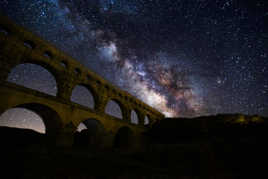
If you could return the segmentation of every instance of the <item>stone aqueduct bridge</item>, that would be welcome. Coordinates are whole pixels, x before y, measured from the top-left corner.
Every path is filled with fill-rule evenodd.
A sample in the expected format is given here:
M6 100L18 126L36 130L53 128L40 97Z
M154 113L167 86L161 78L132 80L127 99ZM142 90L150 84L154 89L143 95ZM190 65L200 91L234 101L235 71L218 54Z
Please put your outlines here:
M11 22L7 17L0 16L0 110L0 114L11 108L18 107L22 107L35 112L41 117L45 125L47 138L54 144L62 146L68 146L73 144L73 135L79 124L83 122L87 126L86 120L93 119L98 122L98 126L103 128L102 137L103 145L107 147L112 146L114 141L118 135L131 135L132 143L138 145L143 132L153 123L164 118L164 115L126 92L114 86L70 57L58 50L50 44L42 39ZM48 70L55 78L58 90L56 96L52 96L44 93L11 83L7 81L8 75L15 66L25 63L37 64ZM94 99L94 107L93 109L71 102L70 98L73 90L77 85L81 85L87 88L91 93ZM119 105L121 109L123 119L119 119L105 113L105 107L110 100L116 101ZM139 120L138 124L131 124L131 110L135 110ZM149 122L147 126L144 125L145 116L148 116Z

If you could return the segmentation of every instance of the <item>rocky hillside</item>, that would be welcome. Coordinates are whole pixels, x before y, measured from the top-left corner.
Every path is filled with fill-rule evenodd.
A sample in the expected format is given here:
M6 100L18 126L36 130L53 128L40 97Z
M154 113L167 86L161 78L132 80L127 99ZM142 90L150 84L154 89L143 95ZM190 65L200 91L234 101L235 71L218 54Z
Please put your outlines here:
M146 143L144 153L123 153L117 150L101 151L86 145L80 145L63 149L47 147L44 143L45 135L26 129L20 129L0 127L1 147L1 160L3 164L1 176L7 175L10 178L175 178L185 178L189 179L208 178L224 179L228 178L232 179L241 178L268 178L266 162L268 158L267 152L268 148L266 144L267 139L268 127L267 119L259 116L248 116L237 114L223 115L200 117L190 119L186 118L169 118L156 123L144 136ZM85 134L76 134L80 142L85 138Z

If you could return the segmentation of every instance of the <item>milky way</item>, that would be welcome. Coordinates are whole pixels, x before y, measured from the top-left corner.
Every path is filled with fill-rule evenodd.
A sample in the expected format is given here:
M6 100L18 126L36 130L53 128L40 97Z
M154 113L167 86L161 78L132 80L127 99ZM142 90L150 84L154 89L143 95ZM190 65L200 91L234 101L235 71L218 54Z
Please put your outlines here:
M0 1L0 9L2 13L49 41L84 65L109 81L132 94L163 113L168 117L189 117L222 113L236 113L268 115L268 3L264 0L249 1L243 0L154 0L135 0L131 1L125 0L48 0L40 1L28 0L8 1ZM13 76L13 81L21 84L29 82ZM29 72L43 69L29 68ZM45 87L40 87L44 91L49 90ZM19 69L17 73L23 73Z

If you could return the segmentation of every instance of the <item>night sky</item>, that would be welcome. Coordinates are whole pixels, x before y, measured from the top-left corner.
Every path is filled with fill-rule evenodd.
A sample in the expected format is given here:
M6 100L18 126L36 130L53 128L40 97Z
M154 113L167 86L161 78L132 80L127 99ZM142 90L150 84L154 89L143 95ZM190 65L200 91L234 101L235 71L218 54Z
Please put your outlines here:
M111 0L1 0L0 5L0 12L31 31L39 35L87 67L112 83L129 92L146 103L157 109L169 117L190 117L223 113L232 113L255 114L268 116L268 0L262 0ZM20 65L12 71L8 80L46 92L52 95L56 93L56 85L52 76L45 70L35 65ZM85 93L77 91L76 98L83 101Z

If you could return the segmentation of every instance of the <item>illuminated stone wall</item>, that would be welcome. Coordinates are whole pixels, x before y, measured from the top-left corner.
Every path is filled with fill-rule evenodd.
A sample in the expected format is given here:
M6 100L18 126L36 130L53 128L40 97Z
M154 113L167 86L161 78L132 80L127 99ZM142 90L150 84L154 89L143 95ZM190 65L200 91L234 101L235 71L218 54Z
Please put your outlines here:
M31 33L13 23L5 17L0 16L0 96L1 100L0 107L0 112L2 113L7 110L14 107L23 107L33 111L40 115L44 122L46 127L46 133L54 139L60 138L56 142L60 141L64 145L68 145L73 142L68 139L64 140L69 135L73 134L76 130L78 125L82 122L88 119L94 119L100 121L104 127L106 132L112 135L116 135L117 131L123 127L127 127L132 130L136 138L150 126L158 120L164 119L164 115L126 92L113 85L85 67L69 56L58 50L52 45ZM58 91L56 97L52 96L8 82L6 81L11 70L18 65L28 63L39 65L49 71L56 79ZM86 87L91 93L94 99L94 108L90 109L70 101L73 89L78 85ZM111 99L120 105L123 120L115 117L105 114L105 107ZM138 117L138 122L135 124L131 123L131 113L132 109L136 112ZM144 120L147 115L149 121L149 125L144 125Z

